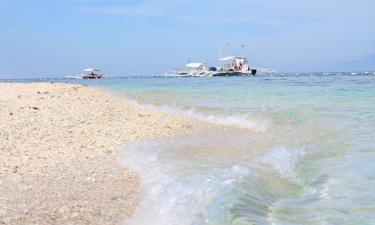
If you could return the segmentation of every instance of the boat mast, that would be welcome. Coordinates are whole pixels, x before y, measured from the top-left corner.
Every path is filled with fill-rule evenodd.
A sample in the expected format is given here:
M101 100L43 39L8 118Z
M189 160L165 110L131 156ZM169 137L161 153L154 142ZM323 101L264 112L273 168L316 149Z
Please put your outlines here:
M222 48L219 48L219 58L220 60L222 57ZM220 66L222 68L223 68L222 63L222 62L223 61L219 60Z
M226 51L224 54L227 56L229 56L230 49L229 42L228 43L227 41L226 46L225 52Z
M241 46L241 57L244 58L244 54L245 46L243 43Z

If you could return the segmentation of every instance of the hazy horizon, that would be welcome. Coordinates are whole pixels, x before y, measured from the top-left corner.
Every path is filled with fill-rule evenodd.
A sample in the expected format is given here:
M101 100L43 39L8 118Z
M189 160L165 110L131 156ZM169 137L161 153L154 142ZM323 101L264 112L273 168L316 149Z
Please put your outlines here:
M150 0L146 1L134 0L38 0L34 1L16 0L2 0L0 4L0 78L36 77L51 76L58 77L79 74L84 67L97 67L107 74L117 76L130 76L161 75L171 69L182 68L188 60L216 64L220 54L233 55L240 54L240 46L245 45L245 55L254 67L271 68L279 72L314 72L375 71L375 17L372 11L375 6L375 2L369 0L349 1L333 0L329 2L311 0L307 1L288 0L281 2L254 0L247 1L241 0L233 2L186 0L175 1L167 0Z

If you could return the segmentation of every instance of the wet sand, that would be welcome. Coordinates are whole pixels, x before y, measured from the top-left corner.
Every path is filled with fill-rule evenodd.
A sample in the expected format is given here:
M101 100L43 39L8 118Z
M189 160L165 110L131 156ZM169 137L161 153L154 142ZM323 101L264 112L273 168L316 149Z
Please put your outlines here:
M137 174L120 163L118 150L135 140L197 132L207 129L208 124L151 110L127 101L107 91L96 88L79 85L42 83L21 84L15 83L0 83L0 224L118 224L131 215L140 199L140 182Z

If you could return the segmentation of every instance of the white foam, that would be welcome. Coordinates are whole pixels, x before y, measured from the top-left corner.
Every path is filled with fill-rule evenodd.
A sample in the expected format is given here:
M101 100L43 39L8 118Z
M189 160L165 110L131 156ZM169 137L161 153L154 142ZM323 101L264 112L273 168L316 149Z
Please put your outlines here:
M142 203L131 218L126 220L124 224L131 225L175 225L202 224L202 220L207 220L207 206L216 198L229 191L249 172L248 169L239 165L226 165L222 166L210 165L209 169L196 170L201 162L187 158L182 157L169 148L175 143L172 141L156 141L138 142L131 145L123 152L123 162L132 169L136 171L140 174L141 182L144 190ZM203 163L210 163L209 160L203 160Z
M258 121L254 119L249 119L250 115L233 114L225 116L223 115L211 115L205 114L198 112L193 108L186 110L172 109L168 107L166 107L165 111L172 113L176 112L177 114L201 120L207 122L217 124L232 126L238 126L236 127L251 129L258 132L265 132L267 129L269 121Z
M288 148L284 147L278 147L273 149L265 155L260 157L256 158L254 162L258 164L268 165L272 167L277 171L278 171L281 176L285 178L289 178L294 177L295 166L298 161L303 154L304 154L304 149Z
M230 219L226 213L237 199L235 190L259 172L277 170L281 177L290 180L294 175L295 166L300 157L304 154L304 150L284 147L275 148L266 154L258 157L253 161L246 157L243 157L246 152L236 152L229 143L233 142L221 136L188 136L136 142L128 146L123 153L123 161L125 165L139 173L143 190L141 203L131 218L123 222L127 225L146 225L150 224L157 225L226 224ZM260 171L252 169L259 166ZM253 155L253 151L247 154Z
M161 105L159 106L151 104L141 104L134 100L130 100L134 103L140 105L145 106L154 110L168 113L180 116L197 119L203 121L207 122L221 125L236 126L241 128L250 129L256 132L266 132L270 124L270 120L264 119L258 119L252 118L252 114L244 114L234 113L227 115L211 114L200 112L194 107L186 108L175 106L174 107L167 105Z

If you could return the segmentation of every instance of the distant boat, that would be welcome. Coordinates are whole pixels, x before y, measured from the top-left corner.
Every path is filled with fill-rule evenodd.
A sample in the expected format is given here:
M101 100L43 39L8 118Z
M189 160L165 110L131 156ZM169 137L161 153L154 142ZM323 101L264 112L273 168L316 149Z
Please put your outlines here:
M196 77L209 76L209 71L204 63L189 63L184 66L188 69L182 70L174 70L167 73L167 77L169 75L183 77Z
M174 70L167 73L166 76L192 77L205 77L228 76L255 76L258 72L262 74L272 74L277 73L271 69L250 67L248 59L242 56L228 56L219 59L220 65L218 66L213 65L209 65L202 63L197 62L191 63L189 58L189 63L184 66L189 69L181 70ZM245 46L242 44L242 54L243 56L243 50Z
M248 60L246 58L238 56L230 56L222 58L218 60L226 63L220 67L216 67L212 73L212 76L255 76L258 70L254 68L250 68Z
M250 67L247 59L243 57L235 56L237 57L229 56L218 60L220 61L227 62L220 66L216 66L208 65L201 63L189 63L184 66L189 69L181 70L173 70L167 73L166 72L166 76L193 77L204 77L227 76L254 76L258 73L263 74L271 74L271 75L276 73L276 71L272 69L252 67Z
M185 65L185 66L189 68L189 72L188 74L192 76L199 77L208 75L207 72L208 71L205 64L201 63L189 63Z
M83 79L101 79L103 76L103 74L101 74L101 71L97 69L93 68L88 68L84 69L84 71L86 73L81 74L80 78L81 77Z
M190 69L186 70L179 70L171 71L170 74L174 74L175 76L186 77L202 77L206 76L210 77L219 76L252 76L256 75L258 68L250 68L247 58L236 56L231 56L222 58L218 60L225 63L220 66L209 66L202 63L189 63L184 66Z

